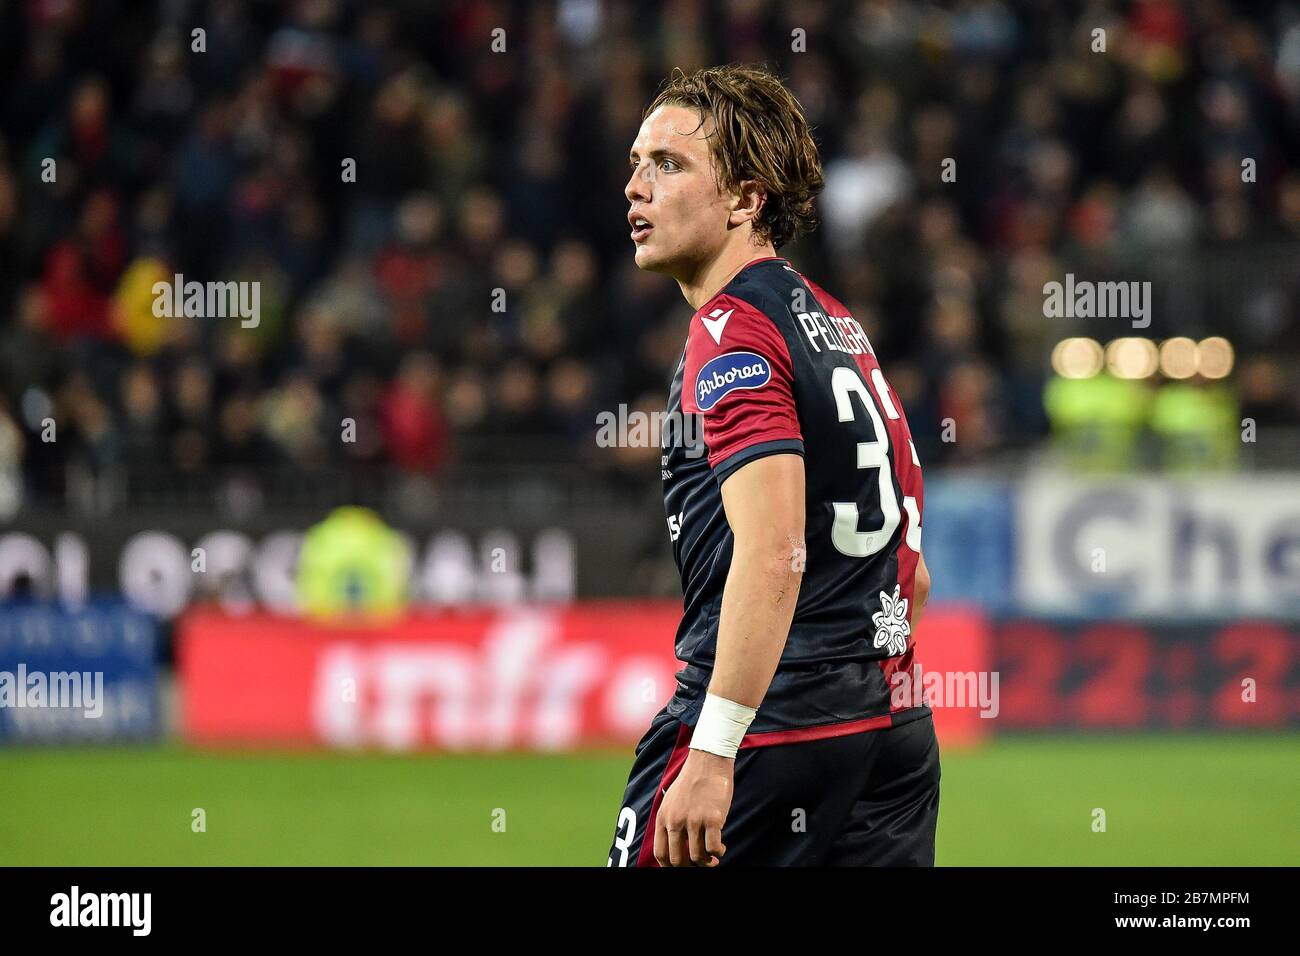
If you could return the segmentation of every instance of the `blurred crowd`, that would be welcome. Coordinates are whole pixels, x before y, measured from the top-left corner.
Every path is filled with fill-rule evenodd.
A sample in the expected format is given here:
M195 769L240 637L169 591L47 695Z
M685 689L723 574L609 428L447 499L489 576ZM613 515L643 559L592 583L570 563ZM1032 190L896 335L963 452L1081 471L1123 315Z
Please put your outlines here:
M669 70L736 61L764 63L787 79L813 121L827 171L820 230L780 252L845 302L864 325L905 405L927 464L966 464L1041 442L1050 429L1043 399L1052 345L1071 330L1043 317L1043 284L1073 269L1098 277L1143 278L1153 263L1174 261L1166 286L1193 284L1211 262L1237 261L1241 298L1192 329L1167 309L1150 334L1229 336L1237 350L1236 401L1262 424L1300 424L1295 375L1300 282L1300 3L844 0L452 2L29 0L0 10L0 477L28 493L64 494L71 476L117 476L127 486L231 473L324 476L374 468L433 478L459 466L576 462L630 480L655 480L654 455L595 447L598 410L663 408L690 312L672 281L634 269L625 217L626 154L647 103ZM154 282L259 281L259 322L155 316ZM1103 340L1133 332L1096 321L1089 333Z

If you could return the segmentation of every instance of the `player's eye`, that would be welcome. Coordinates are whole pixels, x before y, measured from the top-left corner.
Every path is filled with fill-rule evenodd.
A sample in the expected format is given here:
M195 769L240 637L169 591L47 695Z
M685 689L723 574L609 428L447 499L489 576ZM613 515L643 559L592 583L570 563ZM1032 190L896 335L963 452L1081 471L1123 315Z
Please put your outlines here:
M678 168L678 166L674 159L664 158L661 163L661 167L666 171L672 171ZM669 167L673 167L670 170Z

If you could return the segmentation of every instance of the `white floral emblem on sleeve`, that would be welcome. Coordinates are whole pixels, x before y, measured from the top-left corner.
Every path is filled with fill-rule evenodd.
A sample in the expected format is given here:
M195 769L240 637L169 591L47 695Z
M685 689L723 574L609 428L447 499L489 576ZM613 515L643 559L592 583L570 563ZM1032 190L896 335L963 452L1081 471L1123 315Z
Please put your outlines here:
M874 638L875 648L887 647L889 656L897 656L903 654L906 648L907 638L910 634L910 624L908 618L908 600L900 597L902 587L896 583L892 596L882 591L879 595L881 610L873 614L872 621L877 628Z

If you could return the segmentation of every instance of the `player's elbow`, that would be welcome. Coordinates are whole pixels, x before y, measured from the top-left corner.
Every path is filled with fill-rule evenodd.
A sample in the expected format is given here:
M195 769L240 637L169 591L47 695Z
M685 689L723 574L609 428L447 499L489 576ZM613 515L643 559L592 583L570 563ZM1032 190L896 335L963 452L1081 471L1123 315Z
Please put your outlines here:
M788 543L789 547L785 553L791 573L797 576L801 576L805 570L807 557L806 546L802 534L789 536Z
M913 606L918 611L922 609L928 601L931 590L931 577L924 560L920 558L916 569L913 592Z

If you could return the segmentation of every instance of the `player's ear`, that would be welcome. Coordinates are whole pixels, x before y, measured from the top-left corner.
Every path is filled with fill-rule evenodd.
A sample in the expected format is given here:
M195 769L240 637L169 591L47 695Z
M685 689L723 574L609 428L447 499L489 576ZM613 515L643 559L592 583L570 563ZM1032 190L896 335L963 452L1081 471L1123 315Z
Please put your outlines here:
M729 223L735 227L756 220L761 212L767 197L766 185L759 180L743 180L738 185L732 197L732 209L729 215Z

